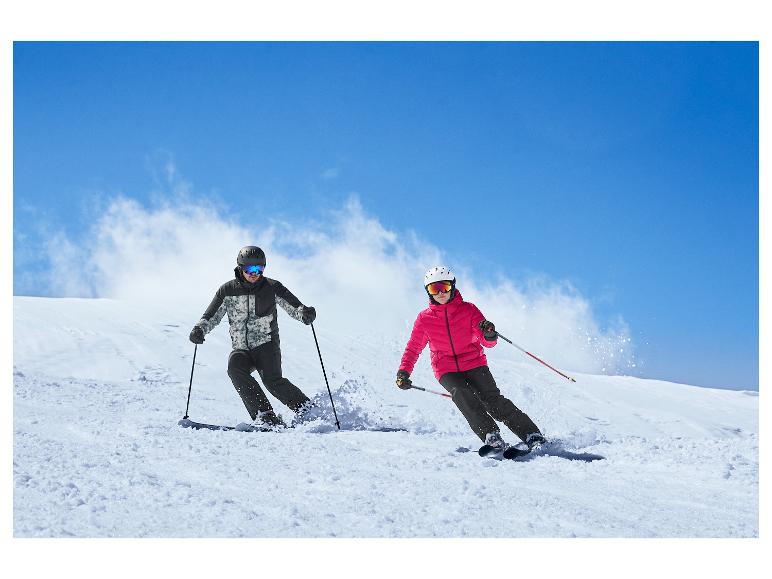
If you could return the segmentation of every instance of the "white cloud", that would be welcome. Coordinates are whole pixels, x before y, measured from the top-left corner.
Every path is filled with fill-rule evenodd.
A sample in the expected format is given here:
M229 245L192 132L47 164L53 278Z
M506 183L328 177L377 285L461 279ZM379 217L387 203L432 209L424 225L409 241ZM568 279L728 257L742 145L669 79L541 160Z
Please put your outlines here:
M115 199L79 248L59 235L54 243L65 251L52 252L54 270L67 273L67 282L54 292L59 295L92 295L136 301L162 303L189 313L192 326L206 307L218 286L232 278L238 248L254 243L267 251L267 276L281 280L305 304L316 306L320 320L352 335L353 344L358 334L374 334L397 340L405 339L419 310L427 306L427 298L422 287L423 274L430 265L445 264L453 268L465 299L475 302L509 339L555 364L574 371L611 372L628 369L633 359L626 326L621 320L605 330L594 317L590 302L569 284L542 279L522 280L478 275L473 266L461 266L413 232L400 233L386 229L375 217L368 215L355 197L341 208L330 212L322 222L269 221L265 227L252 229L228 220L216 207L192 201L187 194L149 209L128 198Z

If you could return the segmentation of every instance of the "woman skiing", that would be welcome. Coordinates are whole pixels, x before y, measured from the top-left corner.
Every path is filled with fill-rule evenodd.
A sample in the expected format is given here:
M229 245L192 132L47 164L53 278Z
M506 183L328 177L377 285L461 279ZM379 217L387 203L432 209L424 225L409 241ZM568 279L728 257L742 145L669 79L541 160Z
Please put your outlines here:
M476 306L470 302L465 302L455 286L456 280L451 271L442 265L427 270L424 279L424 286L429 298L429 307L419 313L402 357L396 381L398 387L406 390L412 387L410 375L419 356L428 342L430 350L432 368L441 385L452 395L452 399L478 437L495 451L506 451L510 446L503 441L496 420L502 422L528 446L524 451L544 442L544 438L532 420L501 394L487 365L487 360L482 347L495 347L498 336L493 323L487 320Z

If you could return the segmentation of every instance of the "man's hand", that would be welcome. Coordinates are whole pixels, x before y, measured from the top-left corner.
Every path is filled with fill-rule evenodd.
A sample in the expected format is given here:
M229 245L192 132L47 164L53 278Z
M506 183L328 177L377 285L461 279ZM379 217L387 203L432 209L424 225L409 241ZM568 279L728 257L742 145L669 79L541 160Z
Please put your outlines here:
M397 371L396 384L399 388L404 390L412 388L412 383L410 379L410 374L403 370Z
M493 341L497 340L498 335L495 329L495 325L491 322L486 320L482 320L479 324L479 327L483 333L484 338L488 341Z
M303 306L303 311L302 315L301 320L304 324L309 325L315 320L316 316L315 308L308 306Z
M190 333L189 337L190 341L196 344L202 344L204 341L204 333L202 328L196 325Z

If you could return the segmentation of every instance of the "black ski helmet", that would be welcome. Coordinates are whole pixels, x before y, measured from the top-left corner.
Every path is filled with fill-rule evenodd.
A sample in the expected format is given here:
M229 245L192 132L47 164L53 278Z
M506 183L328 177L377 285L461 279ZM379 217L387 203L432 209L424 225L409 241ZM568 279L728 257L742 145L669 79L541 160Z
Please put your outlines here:
M239 266L254 265L266 266L266 258L262 249L256 246L244 246L239 252L237 258L237 263Z

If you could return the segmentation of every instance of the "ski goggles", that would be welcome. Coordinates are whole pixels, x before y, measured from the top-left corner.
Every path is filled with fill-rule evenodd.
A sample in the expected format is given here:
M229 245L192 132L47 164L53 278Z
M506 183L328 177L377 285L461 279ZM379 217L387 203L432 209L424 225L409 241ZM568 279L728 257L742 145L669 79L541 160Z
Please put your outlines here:
M264 265L246 265L242 266L242 270L245 274L254 275L260 275L264 271L265 267Z
M451 291L453 284L449 281L437 281L439 282L434 282L427 285L426 288L429 294L433 296L442 293L446 293Z

